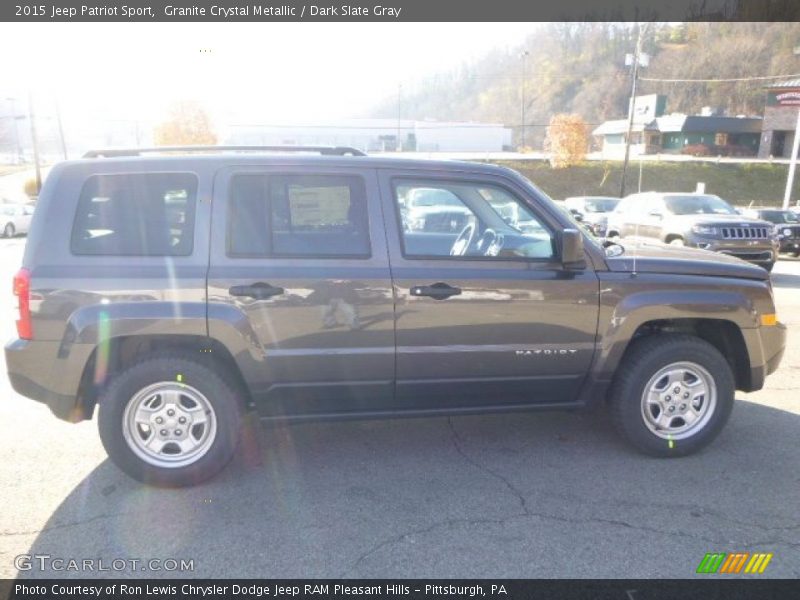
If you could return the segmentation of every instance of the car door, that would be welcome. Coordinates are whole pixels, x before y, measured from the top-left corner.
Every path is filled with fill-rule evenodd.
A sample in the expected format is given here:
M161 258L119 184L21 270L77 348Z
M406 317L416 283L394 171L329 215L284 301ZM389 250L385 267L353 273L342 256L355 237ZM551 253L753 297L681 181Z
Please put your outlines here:
M394 312L391 282L375 170L324 166L256 166L224 168L215 178L211 258L208 279L210 336L241 345L239 359L263 416L378 410L392 402L394 373Z
M642 228L645 223L646 215L646 207L648 198L648 194L634 194L626 199L626 209L622 215L622 222L623 220L621 235L623 237L642 237Z
M508 179L485 175L449 177L427 172L386 170L380 173L396 308L396 403L400 408L437 409L565 403L573 399L592 360L598 314L598 279L590 266L572 271L561 263L554 243L560 230L555 207L542 211L521 199L534 192ZM451 255L452 250L460 251L460 231L443 240L440 232L431 237L403 226L400 208L403 198L419 188L444 190L460 198L474 214L464 230L475 225L491 238L487 230L519 240L521 233L528 256L500 253L496 256ZM507 209L510 201L518 207L514 212ZM481 203L492 205L494 217Z
M652 194L648 194L644 203L644 209L641 221L643 221L639 229L639 236L655 239L661 239L664 219L666 216L666 210L662 197Z
M20 224L18 231L21 233L28 233L30 226L32 218L34 207L27 205L25 205L20 208L18 219Z

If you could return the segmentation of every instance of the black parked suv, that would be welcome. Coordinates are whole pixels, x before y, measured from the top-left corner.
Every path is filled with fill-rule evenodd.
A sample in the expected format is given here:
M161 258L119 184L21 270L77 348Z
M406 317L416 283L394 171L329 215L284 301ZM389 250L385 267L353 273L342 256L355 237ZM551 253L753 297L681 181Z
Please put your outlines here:
M770 222L742 216L728 203L716 196L707 194L643 192L626 196L608 217L607 236L653 239L669 244L703 249L733 256L760 265L768 271L772 270L779 253L779 241Z
M774 232L778 239L780 246L780 252L785 253L790 253L796 257L800 256L800 218L797 213L792 211L773 208L756 208L744 210L744 214L747 216L769 222L773 224Z
M189 485L219 472L235 453L245 410L270 420L424 415L606 406L621 433L640 450L656 456L683 456L704 447L720 432L734 405L734 390L757 391L781 361L785 339L765 270L741 261L685 248L640 248L634 254L622 244L602 244L584 232L531 183L512 170L483 164L371 158L349 149L311 148L280 153L273 149L180 149L100 153L54 166L41 193L14 291L19 301L18 337L5 346L9 378L19 393L47 404L56 416L74 422L91 418L96 408L101 439L113 462L136 479L163 485ZM460 231L404 227L401 202L419 190L439 190L452 210L453 197L470 215Z

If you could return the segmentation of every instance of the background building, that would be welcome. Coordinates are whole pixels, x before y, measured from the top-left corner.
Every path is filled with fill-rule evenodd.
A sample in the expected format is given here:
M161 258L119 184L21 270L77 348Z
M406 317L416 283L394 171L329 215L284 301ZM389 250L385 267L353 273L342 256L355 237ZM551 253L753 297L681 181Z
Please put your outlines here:
M499 124L468 122L449 122L384 119L351 119L332 122L265 124L231 124L225 127L220 136L220 143L231 145L307 145L350 146L369 152L398 151L398 134L401 150L406 151L435 152L497 152L510 149L512 130Z
M669 153L715 154L741 156L755 156L758 152L762 126L761 117L725 116L709 107L704 108L699 115L671 114L665 116L666 97L657 95L637 97L632 131L630 152L632 156L646 154ZM592 132L601 142L603 157L620 158L624 155L628 125L628 118L604 122Z
M793 79L771 84L767 89L767 94L759 153L760 158L779 157L790 158L797 120L797 113L800 108L800 79Z

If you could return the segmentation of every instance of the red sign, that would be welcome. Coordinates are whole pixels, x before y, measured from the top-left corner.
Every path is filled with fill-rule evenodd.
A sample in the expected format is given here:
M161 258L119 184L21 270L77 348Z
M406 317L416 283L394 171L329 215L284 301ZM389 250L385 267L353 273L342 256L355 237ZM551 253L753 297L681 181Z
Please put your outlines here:
M783 106L796 105L800 105L800 91L788 91L790 92L777 93L775 97L779 105Z

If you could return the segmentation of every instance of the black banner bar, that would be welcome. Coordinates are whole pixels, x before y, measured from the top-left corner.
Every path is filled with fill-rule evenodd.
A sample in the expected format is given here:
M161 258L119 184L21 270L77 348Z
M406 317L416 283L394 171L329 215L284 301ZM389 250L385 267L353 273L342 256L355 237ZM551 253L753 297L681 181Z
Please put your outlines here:
M789 580L744 579L714 579L700 577L690 580L401 580L123 580L68 580L1 580L0 597L16 600L42 600L47 599L70 600L140 600L144 598L157 598L161 600L225 600L234 599L367 600L386 599L419 600L450 600L470 598L494 600L781 600L800 597L800 582Z
M0 4L0 21L37 22L156 22L161 21L230 22L275 22L298 21L325 22L444 22L573 21L800 21L800 3L796 0L633 0L559 0L555 2L535 2L515 0L318 0L313 2L292 0L261 1L257 0L211 0L151 2L147 0L3 0Z

